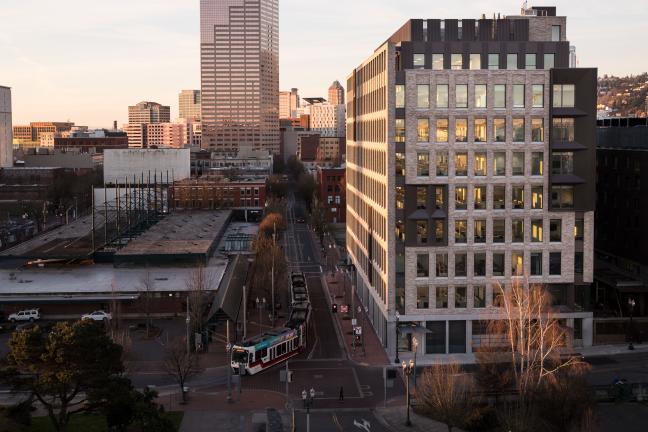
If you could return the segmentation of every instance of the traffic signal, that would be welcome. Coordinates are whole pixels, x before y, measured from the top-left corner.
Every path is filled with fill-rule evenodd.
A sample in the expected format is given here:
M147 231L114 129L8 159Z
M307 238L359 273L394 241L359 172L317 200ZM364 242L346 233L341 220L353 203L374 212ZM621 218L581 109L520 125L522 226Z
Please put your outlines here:
M338 305L335 303L333 303L332 306L332 313L337 313Z

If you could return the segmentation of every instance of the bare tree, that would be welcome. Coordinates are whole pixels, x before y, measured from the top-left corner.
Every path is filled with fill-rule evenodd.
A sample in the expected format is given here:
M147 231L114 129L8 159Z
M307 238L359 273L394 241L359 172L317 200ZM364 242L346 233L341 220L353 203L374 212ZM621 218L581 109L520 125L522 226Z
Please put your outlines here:
M210 293L214 288L215 278L213 273L200 264L190 273L185 282L186 286L189 305L189 312L192 325L193 332L203 332L205 309L209 302Z
M142 306L145 314L146 336L148 338L150 337L151 317L151 308L150 306L151 294L154 290L154 281L152 277L149 269L147 267L146 273L142 277L140 281L140 289L142 300Z
M165 349L165 359L163 365L165 372L173 378L180 388L183 402L186 402L186 398L185 385L189 379L200 371L198 366L197 357L195 353L191 351L187 351L186 347L182 340L176 339L168 344Z
M460 366L456 363L437 364L425 369L418 386L417 394L421 401L435 419L444 423L451 432L453 427L461 426L472 405L469 384L461 372Z

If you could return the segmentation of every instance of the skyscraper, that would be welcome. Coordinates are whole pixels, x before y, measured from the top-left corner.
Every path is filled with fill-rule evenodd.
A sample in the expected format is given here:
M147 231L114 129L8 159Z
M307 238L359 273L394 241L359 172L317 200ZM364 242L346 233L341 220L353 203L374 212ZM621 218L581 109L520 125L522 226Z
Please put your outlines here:
M329 104L334 105L344 105L344 89L336 79L328 89L328 100Z
M147 132L147 124L166 123L170 122L170 107L161 105L159 103L143 101L133 106L128 106L128 124L124 126L124 130L128 135L129 147L138 148L144 148L148 147Z
M512 283L544 284L552 294L555 307L552 312L574 331L571 342L576 346L591 346L593 334L592 312L588 312L589 286L593 279L593 241L595 190L595 132L597 69L569 69L570 46L566 36L566 17L556 15L556 7L541 7L501 19L412 19L398 30L351 73L347 82L347 251L356 269L358 295L370 312L368 317L391 357L399 350L412 351L412 337L417 336L419 359L428 362L440 355L457 354L469 361L474 350L489 339L484 330L490 321L504 318L498 286L508 289Z
M11 89L0 85L0 168L7 168L13 166L12 123L11 94Z
M300 108L298 89L293 87L290 91L281 91L279 95L279 118L282 119L293 118L297 117L297 108Z
M201 0L201 75L203 138L201 147L233 155L242 147L258 150L267 150L273 153L279 153L279 123L278 119L279 75L279 27L278 0Z
M200 90L182 90L179 95L179 118L184 119L191 122L200 121L201 115L201 94Z

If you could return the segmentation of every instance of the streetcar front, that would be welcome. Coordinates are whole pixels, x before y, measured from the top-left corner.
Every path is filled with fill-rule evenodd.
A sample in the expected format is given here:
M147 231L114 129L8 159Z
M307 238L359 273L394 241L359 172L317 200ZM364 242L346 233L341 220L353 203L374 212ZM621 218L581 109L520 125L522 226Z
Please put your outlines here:
M250 358L250 353L248 348L239 346L234 346L232 350L231 361L231 366L234 374L244 375L249 371L247 370Z

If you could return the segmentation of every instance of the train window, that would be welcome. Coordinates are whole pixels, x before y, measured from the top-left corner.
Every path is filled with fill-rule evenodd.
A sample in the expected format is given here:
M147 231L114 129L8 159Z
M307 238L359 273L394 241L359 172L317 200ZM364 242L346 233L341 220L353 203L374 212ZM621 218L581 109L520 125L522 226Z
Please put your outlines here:
M263 348L260 353L260 358L266 358L268 354L267 349L268 348Z

